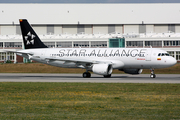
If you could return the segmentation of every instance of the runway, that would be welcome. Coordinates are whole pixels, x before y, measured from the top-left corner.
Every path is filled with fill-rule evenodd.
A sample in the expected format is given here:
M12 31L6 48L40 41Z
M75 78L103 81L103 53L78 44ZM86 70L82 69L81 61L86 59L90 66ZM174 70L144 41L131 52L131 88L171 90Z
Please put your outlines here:
M133 75L123 74L112 74L112 77L110 78L104 78L104 77L100 75L92 74L92 77L90 78L83 78L81 74L40 74L16 73L0 73L0 82L75 82L94 83L180 83L180 75L178 74L156 74L157 77L155 78L150 78L150 75L148 74Z

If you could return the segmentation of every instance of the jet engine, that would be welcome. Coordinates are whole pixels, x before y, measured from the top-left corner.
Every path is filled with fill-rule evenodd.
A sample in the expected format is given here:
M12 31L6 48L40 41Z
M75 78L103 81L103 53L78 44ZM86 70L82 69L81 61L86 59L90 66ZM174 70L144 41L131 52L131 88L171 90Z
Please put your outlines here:
M92 70L95 74L104 75L110 75L112 73L113 69L111 64L94 64L92 68Z
M141 74L143 70L144 69L118 69L122 71L123 71L128 74L136 75L137 74Z

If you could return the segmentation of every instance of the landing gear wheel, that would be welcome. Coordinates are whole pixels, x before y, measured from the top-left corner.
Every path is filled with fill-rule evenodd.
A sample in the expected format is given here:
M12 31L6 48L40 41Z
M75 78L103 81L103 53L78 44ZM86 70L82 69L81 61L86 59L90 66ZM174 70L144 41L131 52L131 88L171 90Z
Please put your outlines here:
M151 78L156 78L156 75L155 74L151 74L150 77Z
M156 78L156 75L154 73L154 69L150 69L151 71L150 79L151 78Z
M90 78L91 77L91 73L87 72L84 72L83 74L83 78Z
M104 78L110 78L111 76L111 74L107 75L104 75Z

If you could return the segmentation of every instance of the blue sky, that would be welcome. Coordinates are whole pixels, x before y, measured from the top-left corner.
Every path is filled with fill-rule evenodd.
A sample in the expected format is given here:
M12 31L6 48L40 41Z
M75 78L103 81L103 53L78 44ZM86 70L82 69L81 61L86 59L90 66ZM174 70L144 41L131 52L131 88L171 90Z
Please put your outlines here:
M0 0L0 3L180 3L180 0Z

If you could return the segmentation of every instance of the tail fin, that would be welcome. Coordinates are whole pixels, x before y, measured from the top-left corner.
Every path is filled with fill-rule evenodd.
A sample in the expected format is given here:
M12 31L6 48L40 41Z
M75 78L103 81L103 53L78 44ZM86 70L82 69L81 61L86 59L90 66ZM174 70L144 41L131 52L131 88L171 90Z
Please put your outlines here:
M26 49L41 48L47 48L46 44L45 46L44 44L39 38L31 26L26 19L21 19L19 20L22 33L23 40L25 48Z

